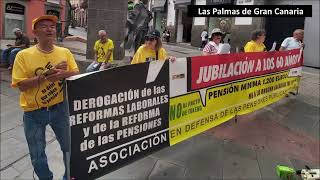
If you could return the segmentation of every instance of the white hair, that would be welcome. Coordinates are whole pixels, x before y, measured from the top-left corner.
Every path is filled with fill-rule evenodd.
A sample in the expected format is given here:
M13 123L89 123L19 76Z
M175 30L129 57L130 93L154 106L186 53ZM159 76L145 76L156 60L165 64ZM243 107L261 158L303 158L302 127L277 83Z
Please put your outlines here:
M106 31L104 30L99 30L98 33L98 35L101 35L106 34Z
M297 29L292 33L295 34L299 34L304 33L304 30L302 29Z

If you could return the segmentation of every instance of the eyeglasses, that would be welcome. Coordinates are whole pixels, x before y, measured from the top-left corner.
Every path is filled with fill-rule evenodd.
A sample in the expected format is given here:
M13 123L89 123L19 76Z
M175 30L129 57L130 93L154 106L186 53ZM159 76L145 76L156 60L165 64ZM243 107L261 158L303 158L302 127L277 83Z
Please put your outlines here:
M152 37L150 37L146 36L145 39L147 41L153 41L157 39L158 38Z

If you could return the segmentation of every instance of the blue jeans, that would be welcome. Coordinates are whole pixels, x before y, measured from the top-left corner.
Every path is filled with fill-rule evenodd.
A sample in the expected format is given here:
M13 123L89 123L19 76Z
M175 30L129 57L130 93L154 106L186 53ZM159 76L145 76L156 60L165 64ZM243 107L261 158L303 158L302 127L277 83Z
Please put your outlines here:
M47 157L45 153L46 142L45 133L47 125L50 125L53 130L60 145L60 147L63 153L63 157L65 168L65 173L63 179L66 179L67 175L66 167L67 161L66 153L69 152L70 147L69 130L69 120L67 110L67 103L63 102L55 105L48 108L43 108L33 111L24 113L23 118L25 135L27 140L28 145L32 164L36 173L40 180L53 180L53 175L48 166Z
M94 61L86 68L86 72L92 72L100 70L108 69L111 65L112 64L108 62L106 63L101 63Z
M14 63L15 58L17 53L21 50L23 49L20 48L10 48L3 50L1 60L2 58L3 63L13 65Z

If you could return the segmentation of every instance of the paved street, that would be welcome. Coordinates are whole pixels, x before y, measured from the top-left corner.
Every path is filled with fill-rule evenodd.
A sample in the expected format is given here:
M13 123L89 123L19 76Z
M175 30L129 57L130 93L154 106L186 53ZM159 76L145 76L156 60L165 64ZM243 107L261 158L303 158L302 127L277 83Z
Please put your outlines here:
M136 162L107 175L99 179L134 179L138 180L145 179L155 180L160 179L275 179L276 175L274 169L277 164L292 166L298 169L308 165L314 168L319 168L319 75L319 69L304 68L298 96L291 95L287 98L254 113L238 117L238 124L232 120L208 131L169 148L164 149ZM5 69L0 69L1 75L1 169L1 179L33 179L33 171L23 130L22 117L22 112L19 107L17 90L10 88L10 73ZM63 170L62 155L52 130L48 126L47 135L47 150L50 167L54 174L54 179L61 179ZM183 57L199 55L200 51L196 49L172 45L164 45L170 55L178 57ZM70 43L75 47L82 47L74 50L80 52L86 48L77 42ZM87 60L79 53L75 55L78 62ZM68 42L64 46L68 46Z
M80 27L71 28L70 26L69 30L69 34L78 36L86 40L87 38L87 33L84 28Z

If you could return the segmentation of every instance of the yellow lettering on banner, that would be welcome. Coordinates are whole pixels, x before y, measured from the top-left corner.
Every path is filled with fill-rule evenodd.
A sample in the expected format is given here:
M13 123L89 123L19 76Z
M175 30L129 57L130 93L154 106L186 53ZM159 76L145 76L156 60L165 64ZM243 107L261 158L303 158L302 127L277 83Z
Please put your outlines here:
M169 122L170 145L173 145L218 125L231 119L236 115L243 115L257 110L282 99L290 92L295 91L298 86L299 81L299 77L288 77L288 71L270 75L249 79L244 79L243 81L235 82L221 86L207 89L205 106L202 106L200 94L196 91L192 93L170 99Z

